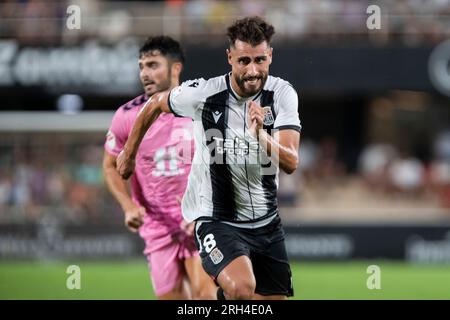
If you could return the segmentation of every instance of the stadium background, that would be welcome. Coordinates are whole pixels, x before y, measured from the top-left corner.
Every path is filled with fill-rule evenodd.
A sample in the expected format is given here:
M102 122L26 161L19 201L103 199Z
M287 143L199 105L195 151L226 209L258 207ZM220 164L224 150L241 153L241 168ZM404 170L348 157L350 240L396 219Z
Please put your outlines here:
M104 137L115 109L141 92L136 61L139 45L148 35L164 33L179 39L186 48L187 62L181 79L213 76L227 72L225 27L235 18L250 15L262 15L275 25L277 32L273 42L274 56L270 74L289 80L299 92L301 118L303 126L299 170L292 176L281 175L279 199L281 215L287 230L287 247L292 261L296 299L450 299L450 293L450 18L450 4L448 0L360 1L310 1L286 0L273 2L251 0L229 1L197 0L120 2L122 1L2 1L0 8L0 299L153 299L153 295L139 238L125 230L121 210L105 189L101 169ZM68 265L78 265L81 269L81 290L67 290ZM381 10L381 30L367 28L368 5L378 5ZM368 289L370 265L380 266L381 289ZM76 9L67 9L71 4L80 7L81 29L70 28Z

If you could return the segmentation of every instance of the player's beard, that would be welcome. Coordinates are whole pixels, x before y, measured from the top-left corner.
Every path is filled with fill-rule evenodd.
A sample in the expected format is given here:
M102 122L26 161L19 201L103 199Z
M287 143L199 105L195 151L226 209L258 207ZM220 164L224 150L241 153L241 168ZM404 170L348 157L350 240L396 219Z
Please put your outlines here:
M263 72L254 77L235 75L234 77L237 84L241 91L244 95L244 97L248 97L252 96L256 94L263 88L266 81L268 77L268 73ZM247 83L247 85L246 86L246 81L247 79L251 79L254 78L259 79L258 86L252 86Z
M167 76L158 83L155 83L155 89L149 92L146 92L146 94L149 98L150 97L156 93L168 90L171 86L171 77L172 73L171 72L171 68L169 68L167 74Z

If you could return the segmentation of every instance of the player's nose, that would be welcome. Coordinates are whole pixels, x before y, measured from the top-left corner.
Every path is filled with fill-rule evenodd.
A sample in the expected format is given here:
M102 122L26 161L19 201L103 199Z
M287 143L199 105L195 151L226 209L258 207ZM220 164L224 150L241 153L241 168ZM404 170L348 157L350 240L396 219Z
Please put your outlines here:
M248 77L254 77L258 76L258 72L257 67L254 63L250 63L248 66L248 71L247 69Z
M140 72L141 78L144 78L142 79L146 78L146 79L150 78L150 70L149 72L148 68L143 68Z
M149 78L147 73L146 72L142 70L140 73L140 76L141 80L145 82L146 81L148 81L148 77Z

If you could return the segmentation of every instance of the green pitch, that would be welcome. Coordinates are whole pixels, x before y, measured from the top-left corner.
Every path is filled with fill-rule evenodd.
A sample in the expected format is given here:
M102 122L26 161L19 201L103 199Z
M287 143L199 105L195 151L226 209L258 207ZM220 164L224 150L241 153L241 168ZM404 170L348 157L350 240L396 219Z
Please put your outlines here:
M292 263L295 295L294 299L450 299L450 265L429 266L425 265L412 265L381 261L324 263ZM18 262L0 262L0 299L155 299L152 290L145 260L135 260L128 262L72 262L42 263ZM81 271L81 289L68 290L66 286L67 279L70 275L66 273L67 267L73 264L79 266ZM367 285L367 280L370 276L367 272L367 267L374 264L379 265L381 272L381 289L368 290Z

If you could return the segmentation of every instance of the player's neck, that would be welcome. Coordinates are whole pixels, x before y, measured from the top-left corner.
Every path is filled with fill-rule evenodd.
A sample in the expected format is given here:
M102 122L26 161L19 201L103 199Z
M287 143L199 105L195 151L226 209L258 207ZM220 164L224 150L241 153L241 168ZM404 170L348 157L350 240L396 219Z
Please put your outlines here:
M173 75L172 76L170 79L170 87L166 90L170 90L169 91L176 87L180 85L180 83L179 78Z

